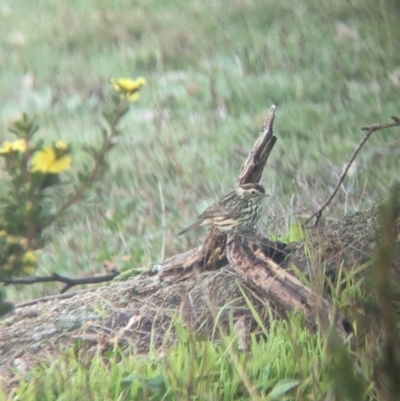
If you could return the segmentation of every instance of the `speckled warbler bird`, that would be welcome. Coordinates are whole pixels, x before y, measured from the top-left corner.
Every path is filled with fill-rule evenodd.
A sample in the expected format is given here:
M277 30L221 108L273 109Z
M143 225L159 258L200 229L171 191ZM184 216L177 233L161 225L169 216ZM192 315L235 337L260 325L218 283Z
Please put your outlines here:
M196 221L192 224L178 233L177 235L181 235L194 228L201 226L216 226L220 231L225 232L238 233L252 229L259 220L261 209L261 202L263 198L268 196L265 191L262 185L255 183L248 183L237 187L237 188L223 197L216 203L206 209L203 213L199 215Z

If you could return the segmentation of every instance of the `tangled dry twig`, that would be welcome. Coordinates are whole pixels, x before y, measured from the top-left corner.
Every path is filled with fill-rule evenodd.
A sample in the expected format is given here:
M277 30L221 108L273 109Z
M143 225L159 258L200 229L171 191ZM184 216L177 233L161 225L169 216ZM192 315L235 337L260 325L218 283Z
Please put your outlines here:
M304 226L306 226L312 219L316 217L316 220L314 224L314 227L318 225L321 216L323 211L329 204L333 199L344 180L353 162L364 145L372 134L373 133L379 130L396 127L400 127L400 118L394 116L390 118L394 121L390 123L381 123L375 124L368 126L361 127L361 130L365 132L361 140L355 149L348 162L342 172L334 189L331 194L318 211L314 213L305 221Z

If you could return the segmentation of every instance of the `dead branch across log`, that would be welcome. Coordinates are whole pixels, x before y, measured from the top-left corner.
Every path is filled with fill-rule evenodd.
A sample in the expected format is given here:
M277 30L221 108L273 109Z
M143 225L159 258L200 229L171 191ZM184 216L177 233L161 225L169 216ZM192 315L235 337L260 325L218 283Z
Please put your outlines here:
M257 236L253 240L234 235L229 235L227 245L227 256L230 263L235 269L241 279L262 294L263 298L267 300L282 312L301 312L311 329L315 329L319 318L325 322L335 322L336 329L339 335L344 339L352 332L350 324L342 312L336 311L331 304L322 297L303 284L295 277L287 272L271 259L265 256L258 244Z

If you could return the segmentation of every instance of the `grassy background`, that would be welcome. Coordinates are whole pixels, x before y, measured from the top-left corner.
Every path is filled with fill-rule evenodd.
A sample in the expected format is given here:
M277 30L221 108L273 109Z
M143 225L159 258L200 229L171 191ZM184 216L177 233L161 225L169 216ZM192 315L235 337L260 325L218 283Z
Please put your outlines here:
M202 228L181 238L174 235L207 206L234 186L238 170L257 136L269 107L277 104L275 131L279 139L262 180L272 197L264 205L263 229L268 233L285 233L291 220L310 214L329 194L349 156L361 138L360 126L389 120L390 115L400 115L400 3L395 0L337 0L329 3L313 0L288 1L234 0L229 2L206 0L119 0L53 1L3 0L0 5L0 91L1 141L12 138L6 127L23 112L35 113L41 126L40 135L47 140L64 139L74 146L74 167L77 171L86 160L79 146L99 143L100 113L111 77L145 77L149 83L141 92L140 100L126 117L124 134L109 158L110 170L91 196L68 213L63 224L49 231L53 241L40 255L40 274L60 273L75 276L102 272L102 262L111 261L120 269L138 266L149 266L199 243L204 232ZM280 355L259 363L249 377L256 387L269 389L279 379L300 378L299 400L304 391L309 399L321 399L327 388L323 366L327 359L319 338L281 322L271 331L267 349L261 344L257 355ZM400 150L398 130L375 133L358 157L352 173L347 177L327 214L328 218L337 218L349 211L366 207L382 200L393 180L398 179ZM59 291L53 284L28 288L7 288L9 299L16 302ZM359 370L368 378L376 349L372 348L357 355ZM129 361L124 365L113 364L115 378L106 372L104 377L117 383L134 369ZM137 367L142 374L151 378L161 374L149 365ZM107 398L100 392L99 399L117 399L120 389L110 386ZM60 377L61 388L55 392L80 390ZM338 302L346 305L358 290L350 288ZM309 348L294 347L301 335ZM28 387L24 396L43 400ZM271 366L273 380L269 383L264 371ZM184 375L186 368L169 361ZM100 373L95 365L90 374L98 378ZM51 368L46 374L53 380Z
M74 164L78 170L85 160L78 147L83 144L94 144L99 141L100 113L111 77L146 77L149 83L141 92L141 98L126 118L125 133L109 159L110 171L93 196L67 215L64 226L51 232L53 243L41 256L41 275L56 271L76 275L102 271L102 262L109 259L119 268L153 264L197 244L205 231L201 229L178 239L174 234L193 220L204 208L233 187L239 169L258 134L267 111L272 104L277 105L276 132L279 139L262 181L272 196L264 208L263 228L270 233L286 232L290 220L309 214L327 197L360 137L359 126L388 120L400 110L399 5L389 0L371 0L323 2L308 0L289 2L238 0L229 2L215 1L142 0L134 1L62 1L43 0L36 4L25 0L3 1L0 8L0 110L3 140L10 138L5 128L23 112L35 113L41 126L41 134L46 140L61 139L71 142L75 149ZM395 131L375 133L357 159L353 174L346 179L327 216L333 218L383 200L392 181L398 177L399 139ZM15 296L19 300L54 291L50 284ZM162 198L166 208L162 214Z

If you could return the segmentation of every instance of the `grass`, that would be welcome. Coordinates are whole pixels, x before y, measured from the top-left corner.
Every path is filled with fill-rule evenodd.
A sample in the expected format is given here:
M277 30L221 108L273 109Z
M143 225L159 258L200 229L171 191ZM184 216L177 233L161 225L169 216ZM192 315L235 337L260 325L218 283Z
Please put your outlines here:
M261 182L272 195L265 207L264 230L271 233L286 234L291 222L308 215L328 196L349 156L360 139L359 126L384 121L400 113L399 80L399 4L394 0L356 0L279 2L235 0L230 2L166 0L72 1L67 3L42 0L39 4L25 0L9 0L0 4L0 83L2 139L10 139L5 127L24 111L36 115L44 140L61 139L71 142L75 149L74 163L77 169L87 161L79 149L82 144L97 144L101 123L100 112L111 77L146 77L149 83L141 93L141 99L125 119L125 133L109 159L110 170L93 195L68 213L63 223L49 231L53 244L41 252L39 274L59 273L75 276L102 272L102 262L111 261L120 269L157 264L165 258L199 244L204 231L199 230L178 238L174 235L207 206L234 186L238 170L257 135L267 111L272 104L278 105L275 131L279 139ZM262 388L267 370L272 386L284 379L300 380L301 385L291 392L299 399L318 399L329 390L321 367L326 354L320 338L302 332L300 323L292 337L304 336L308 351L294 345L287 324L277 322L268 342L254 343L252 349L256 354L251 381L266 396L272 387ZM27 399L55 399L55 394L66 392L64 399L76 399L75 389L64 375L71 368L77 381L87 379L86 375L106 378L107 397L88 380L94 399L118 399L121 382L135 371L129 391L154 399L149 387L170 386L170 399L184 398L175 388L177 379L166 374L166 360L157 361L155 371L142 372L154 365L145 361L143 366L132 357L107 367L97 358L86 372L65 355L65 372L56 378L58 389L45 389L56 367L47 368L44 380L22 384L19 390ZM353 175L347 177L327 214L328 218L337 218L349 211L369 206L385 198L389 187L398 176L400 149L397 131L378 132L371 138L357 159ZM56 286L46 284L22 289L6 287L8 299L17 302L59 291ZM190 343L174 351L179 355L197 346L217 360L226 352L222 347ZM218 379L226 380L228 367L221 362L217 372L210 370L217 383L213 389L195 389L202 397L208 391L220 391ZM236 377L231 390L234 394L244 384ZM179 370L180 366L173 356L167 360ZM352 289L344 291L351 300Z
M155 353L144 358L133 356L123 356L117 349L107 355L98 354L89 358L78 358L72 351L66 351L58 360L35 369L27 380L21 382L18 389L9 395L25 401L62 399L67 400L77 400L84 394L94 400L127 400L131 399L172 400L194 399L245 400L252 391L260 399L280 399L284 396L299 399L319 399L330 390L326 380L328 375L326 349L324 337L321 333L311 334L307 329L299 327L303 324L298 316L288 321L273 322L270 328L268 339L259 339L252 335L250 352L246 354L238 352L234 335L227 338L227 346L197 339L184 328L177 328L179 333L177 345L169 349L164 355ZM236 355L240 365L244 367L252 388L245 387L231 360L232 354Z

